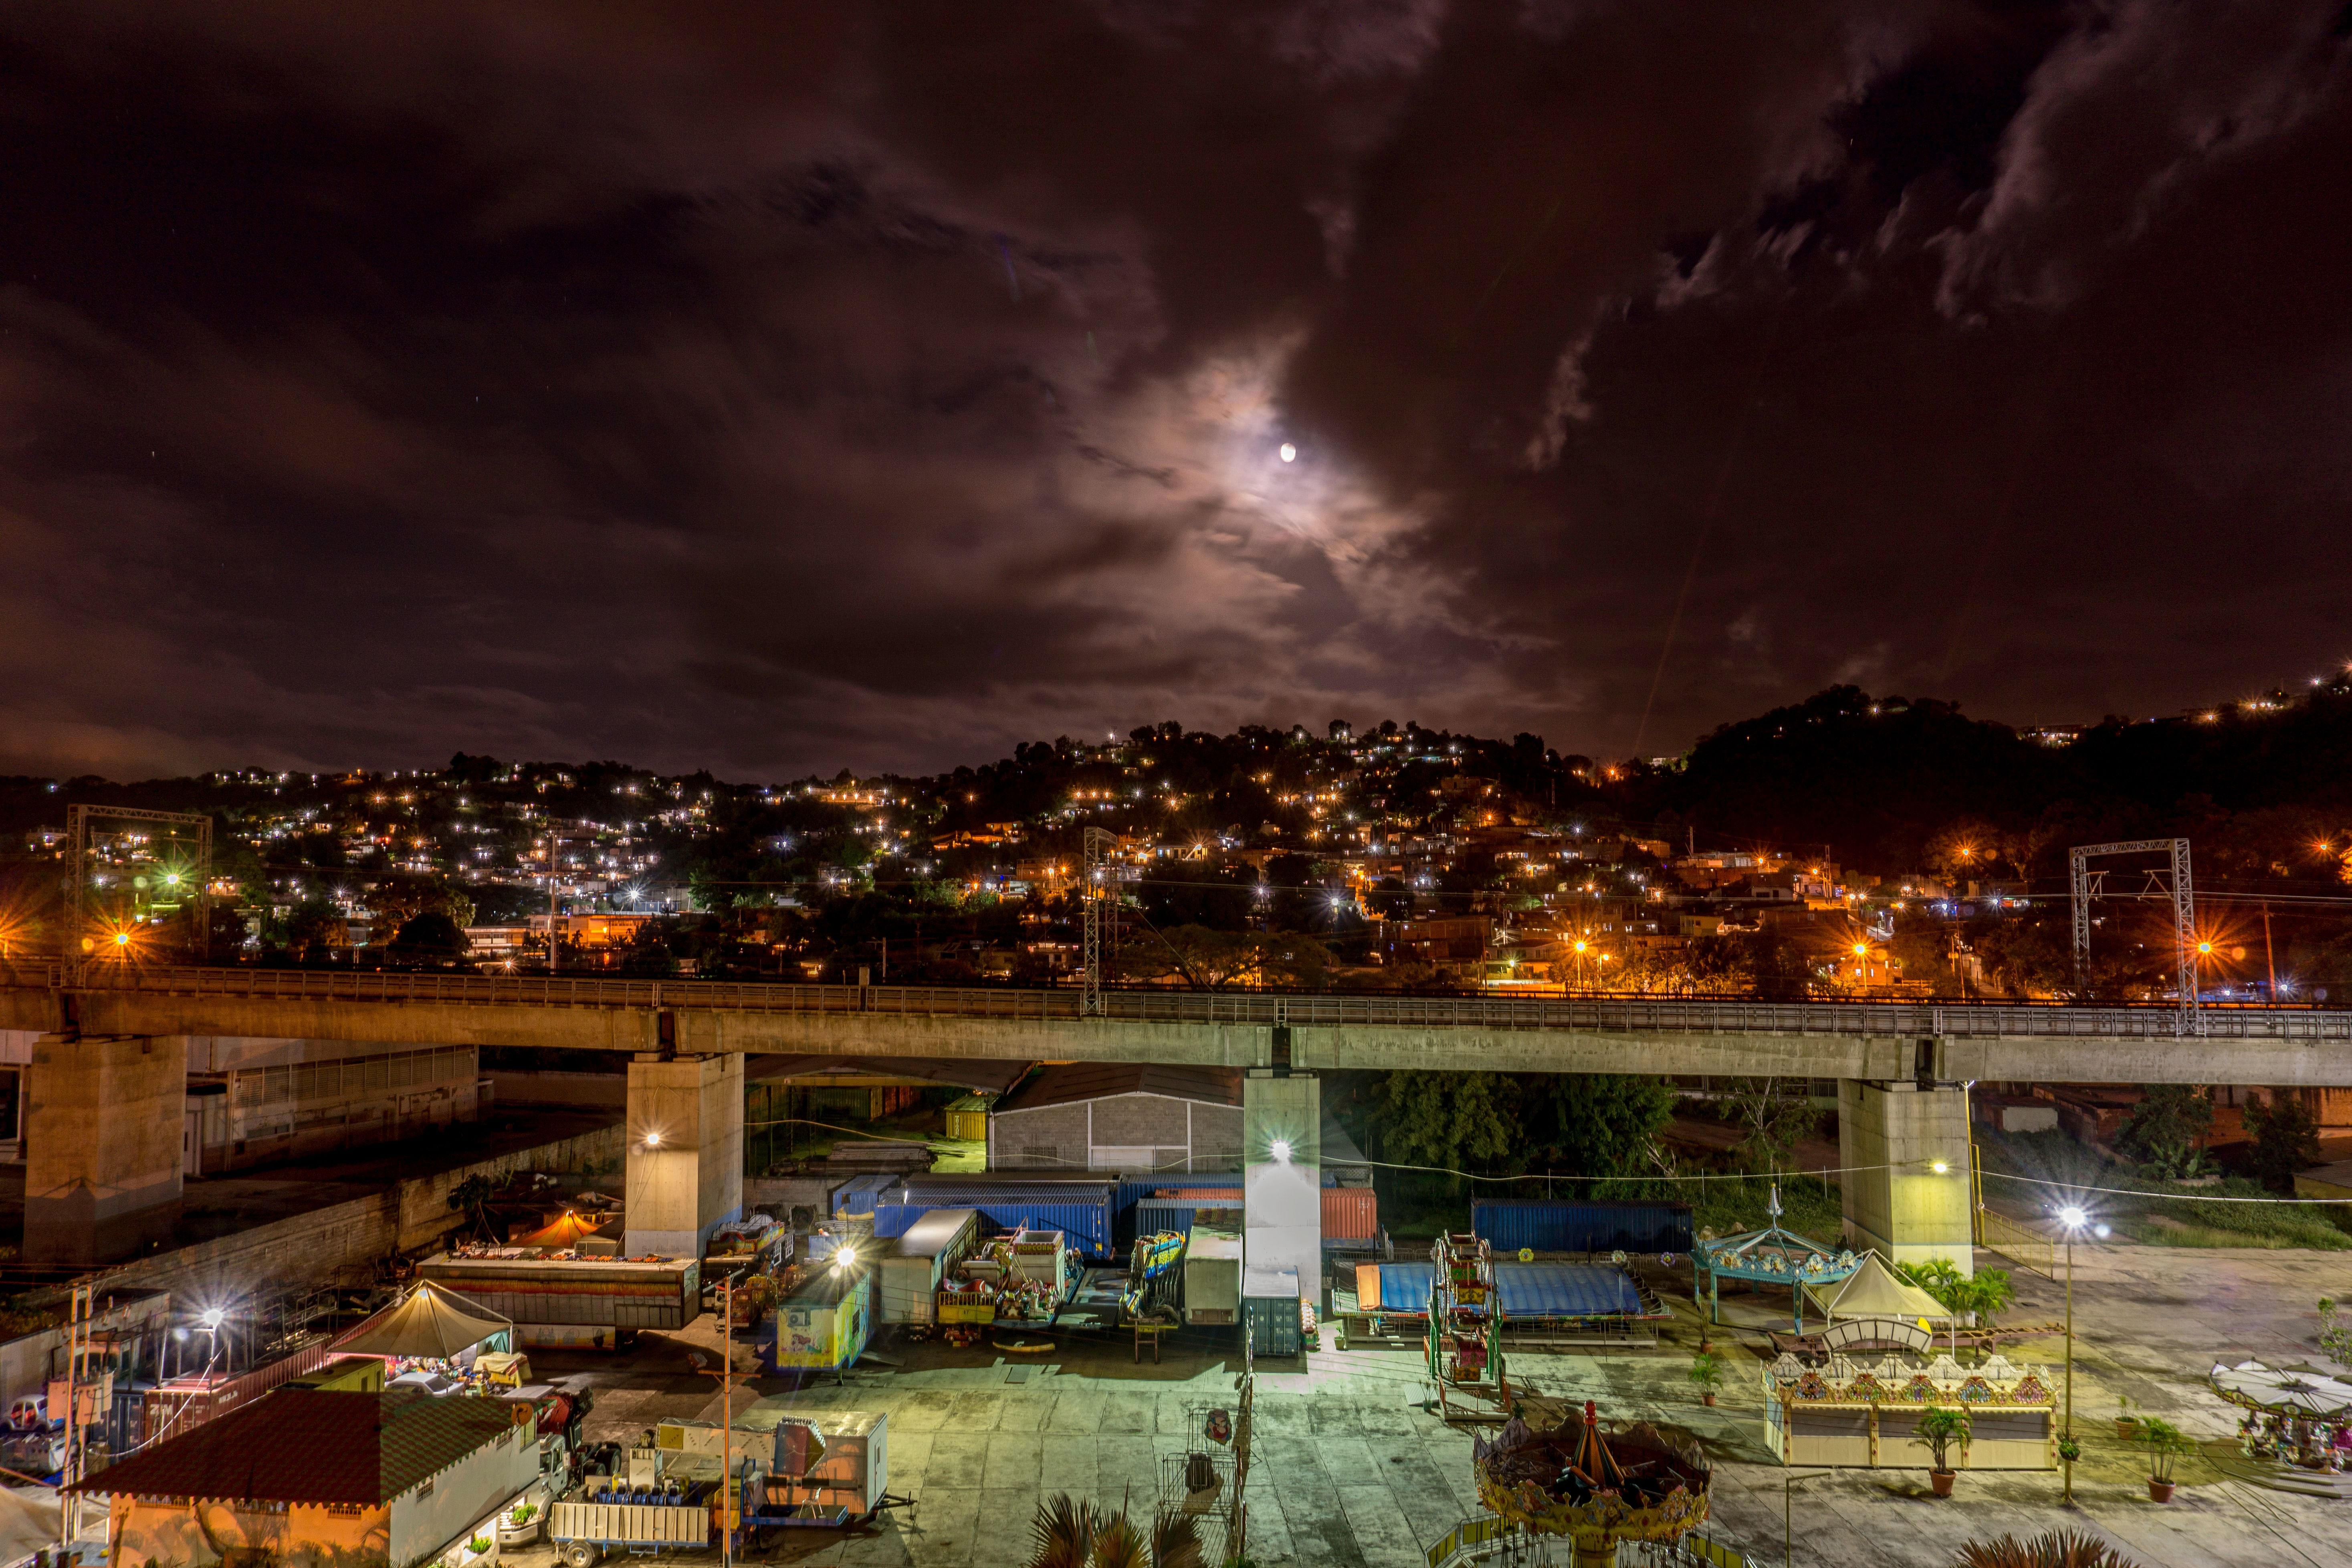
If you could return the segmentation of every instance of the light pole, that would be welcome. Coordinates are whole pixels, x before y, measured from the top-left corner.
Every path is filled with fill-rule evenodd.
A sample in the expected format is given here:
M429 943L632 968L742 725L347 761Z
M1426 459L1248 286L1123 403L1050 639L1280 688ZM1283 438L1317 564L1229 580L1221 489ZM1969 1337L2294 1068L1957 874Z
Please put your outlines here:
M2059 1209L2058 1217L2064 1231L2065 1260L2064 1397L2063 1435L2066 1448L2074 1446L2072 1421L2072 1373L2074 1343L2072 1301L2073 1272L2073 1246L2076 1234L2087 1220L2086 1213L2080 1205L2069 1205ZM2070 1507L2072 1503L2072 1477L2074 1459L2062 1456L2063 1462L2063 1489L2062 1501Z
M1784 1568L1793 1568L1793 1489L1796 1484L1807 1484L1823 1479L1833 1472L1822 1470L1801 1479L1784 1474Z

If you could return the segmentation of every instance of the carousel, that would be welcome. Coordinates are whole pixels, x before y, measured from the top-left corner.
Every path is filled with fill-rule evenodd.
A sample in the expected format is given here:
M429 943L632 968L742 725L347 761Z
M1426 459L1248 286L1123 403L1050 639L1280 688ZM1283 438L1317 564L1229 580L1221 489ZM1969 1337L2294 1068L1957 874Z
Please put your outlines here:
M1575 1568L1605 1568L1615 1563L1620 1542L1674 1543L1708 1519L1709 1467L1695 1439L1643 1422L1603 1436L1593 1402L1587 1401L1580 1422L1572 1419L1539 1432L1516 1415L1490 1442L1474 1438L1474 1469L1480 1500L1495 1515L1532 1533L1567 1537L1572 1542Z
M1768 1205L1769 1225L1763 1229L1697 1243L1692 1254L1694 1297L1701 1293L1703 1274L1710 1323L1719 1323L1719 1289L1723 1279L1790 1289L1794 1331L1803 1333L1802 1306L1805 1289L1845 1280L1860 1265L1852 1249L1835 1252L1782 1227L1779 1222L1783 1211L1777 1184L1773 1185Z
M2250 1458L2265 1458L2311 1470L2352 1471L2352 1385L2323 1373L2299 1368L2279 1368L2252 1359L2231 1366L2216 1363L2210 1374L2210 1384L2221 1398L2248 1411L2238 1430L2241 1451Z

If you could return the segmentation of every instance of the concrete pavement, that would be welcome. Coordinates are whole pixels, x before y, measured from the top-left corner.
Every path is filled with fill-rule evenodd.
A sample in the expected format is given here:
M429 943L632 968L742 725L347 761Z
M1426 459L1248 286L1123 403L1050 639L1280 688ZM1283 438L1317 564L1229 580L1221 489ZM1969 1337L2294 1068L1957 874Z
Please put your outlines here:
M1924 1469L1823 1471L1795 1492L1794 1563L1820 1568L1942 1568L1964 1540L2063 1526L2099 1531L2148 1568L2204 1568L2263 1562L2352 1568L2352 1503L2280 1491L2224 1475L2204 1454L2184 1461L2174 1503L2149 1503L2136 1454L2113 1436L2116 1396L2211 1441L2226 1464L2237 1413L2203 1389L2213 1359L2316 1357L2315 1301L2322 1292L2352 1296L2352 1260L2305 1253L2131 1247L2077 1248L2076 1428L2088 1451L2076 1477L2077 1508L2061 1510L2057 1473L1962 1473L1955 1499L1933 1500ZM804 1409L887 1409L892 1417L890 1489L917 1501L862 1537L815 1532L782 1549L776 1561L831 1564L1014 1564L1025 1560L1028 1521L1040 1497L1061 1489L1146 1514L1157 1491L1159 1457L1181 1452L1188 1405L1231 1400L1234 1367L1223 1346L1204 1339L1170 1346L1164 1364L1133 1364L1127 1343L1066 1342L1044 1367L1015 1366L993 1350L882 1344L902 1364L808 1385L793 1395ZM1480 1513L1471 1479L1469 1436L1426 1415L1419 1357L1406 1352L1322 1351L1290 1364L1260 1363L1250 1548L1257 1563L1403 1568L1453 1525ZM1687 1299L1660 1349L1514 1356L1514 1374L1550 1394L1595 1398L1607 1416L1669 1421L1698 1432L1716 1456L1715 1531L1760 1565L1781 1563L1784 1472L1765 1451L1754 1354L1785 1307L1769 1296L1725 1300L1735 1351L1734 1376L1718 1408L1701 1408L1684 1377L1696 1321ZM680 1346L651 1346L627 1364L548 1362L545 1373L576 1368L601 1387L591 1435L627 1438L664 1415L717 1415L710 1382L688 1371ZM2019 1323L2058 1317L2058 1285L2019 1272ZM2011 1359L2056 1364L2063 1345L2053 1336L2007 1349ZM707 1319L683 1338L712 1343ZM752 1394L784 1390L762 1379Z

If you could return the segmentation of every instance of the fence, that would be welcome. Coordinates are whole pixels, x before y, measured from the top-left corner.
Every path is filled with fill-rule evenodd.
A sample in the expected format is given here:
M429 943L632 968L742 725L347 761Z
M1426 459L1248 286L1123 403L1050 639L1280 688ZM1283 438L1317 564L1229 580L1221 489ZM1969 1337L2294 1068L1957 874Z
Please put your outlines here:
M2001 1253L2019 1266L2049 1279L2056 1278L2056 1241L2021 1223L1984 1206L1979 1199L1976 1208L1976 1245Z

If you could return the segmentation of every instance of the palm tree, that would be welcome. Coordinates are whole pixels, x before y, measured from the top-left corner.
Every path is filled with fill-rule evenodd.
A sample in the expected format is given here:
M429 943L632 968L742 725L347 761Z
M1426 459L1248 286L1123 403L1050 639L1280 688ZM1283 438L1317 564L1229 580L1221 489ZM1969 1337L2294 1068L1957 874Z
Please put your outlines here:
M2137 1563L2125 1557L2095 1536L2057 1530L2021 1542L2011 1535L1964 1544L1952 1568L2139 1568Z

